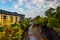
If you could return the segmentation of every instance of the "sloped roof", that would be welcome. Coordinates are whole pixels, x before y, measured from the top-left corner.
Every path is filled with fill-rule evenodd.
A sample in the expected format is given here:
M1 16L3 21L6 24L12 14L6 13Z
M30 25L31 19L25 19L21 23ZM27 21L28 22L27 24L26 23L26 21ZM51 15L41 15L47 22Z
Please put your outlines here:
M17 16L26 16L23 14L19 14L16 12L10 12L5 10L1 10L0 8L0 14L10 15Z

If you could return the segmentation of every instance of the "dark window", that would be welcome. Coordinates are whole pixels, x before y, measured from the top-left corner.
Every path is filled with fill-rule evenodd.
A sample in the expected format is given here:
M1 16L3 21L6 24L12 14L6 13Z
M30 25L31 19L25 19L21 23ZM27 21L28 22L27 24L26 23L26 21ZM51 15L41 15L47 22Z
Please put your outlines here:
M13 17L11 15L11 22L13 22Z
M5 21L6 17L6 16L4 16L3 18Z
M16 23L17 21L17 16L16 18Z

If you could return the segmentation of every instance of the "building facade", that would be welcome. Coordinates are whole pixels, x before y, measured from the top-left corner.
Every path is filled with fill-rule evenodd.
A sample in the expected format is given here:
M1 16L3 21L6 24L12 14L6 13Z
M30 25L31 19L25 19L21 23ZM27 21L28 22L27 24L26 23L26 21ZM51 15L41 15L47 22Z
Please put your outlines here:
M2 23L4 23L8 25L16 23L18 23L21 19L22 21L21 17L24 18L25 16L26 15L15 13L17 12L11 12L3 10L0 10L0 23L4 24Z

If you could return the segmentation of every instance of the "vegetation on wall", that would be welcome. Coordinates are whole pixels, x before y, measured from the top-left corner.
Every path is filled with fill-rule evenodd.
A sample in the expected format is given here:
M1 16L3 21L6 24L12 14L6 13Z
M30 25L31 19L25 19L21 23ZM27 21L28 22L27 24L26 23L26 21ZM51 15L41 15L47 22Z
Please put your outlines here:
M18 25L17 23L9 25L8 27L5 23L4 21L2 24L0 24L1 25L0 30L0 40L22 40L23 39L22 35L23 37L23 33L27 30L25 29L28 29L29 21L25 19L21 21L19 21ZM5 19L5 21L6 21L6 20Z

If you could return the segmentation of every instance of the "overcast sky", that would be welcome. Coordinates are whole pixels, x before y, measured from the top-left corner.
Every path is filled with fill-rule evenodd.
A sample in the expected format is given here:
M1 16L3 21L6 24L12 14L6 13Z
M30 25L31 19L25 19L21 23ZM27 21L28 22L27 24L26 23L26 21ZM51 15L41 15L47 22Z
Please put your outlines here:
M25 17L28 17L26 18L30 17L34 17L38 15L43 16L44 16L44 12L51 7L55 8L60 5L60 0L0 0L0 9L1 9L13 12L17 12L21 14L25 14Z

